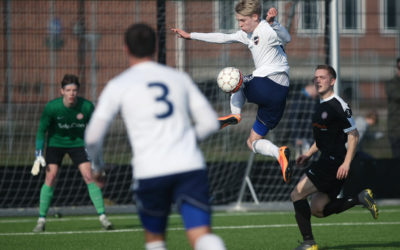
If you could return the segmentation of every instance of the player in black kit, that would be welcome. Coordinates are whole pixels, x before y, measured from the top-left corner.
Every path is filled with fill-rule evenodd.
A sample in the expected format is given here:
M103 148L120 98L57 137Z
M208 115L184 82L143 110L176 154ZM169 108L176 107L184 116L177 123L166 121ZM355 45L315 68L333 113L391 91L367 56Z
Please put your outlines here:
M301 166L305 164L313 155L319 151L321 152L320 158L307 169L290 195L294 205L296 220L304 241L297 249L306 249L317 250L318 247L314 240L311 227L311 215L321 218L328 216L334 213L339 213L359 204L363 205L370 210L373 218L377 219L378 215L378 210L371 189L366 189L359 193L357 197L343 198L337 198L343 185L345 180L348 176L351 162L355 154L359 136L353 119L351 110L348 105L339 96L335 95L333 88L336 80L336 72L330 65L318 65L315 71L314 80L314 84L321 100L315 107L315 111L312 118L313 133L315 142L305 154L300 156L296 159L296 163ZM311 207L306 198L312 195Z

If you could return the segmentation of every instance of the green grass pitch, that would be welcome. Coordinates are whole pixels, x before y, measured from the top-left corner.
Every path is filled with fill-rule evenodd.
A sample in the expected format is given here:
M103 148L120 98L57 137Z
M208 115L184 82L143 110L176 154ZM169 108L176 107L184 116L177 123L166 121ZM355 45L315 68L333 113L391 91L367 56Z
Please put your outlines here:
M111 231L102 230L97 216L65 216L61 218L48 218L45 233L31 233L36 223L37 218L29 217L0 217L0 249L6 250L11 249L52 249L144 249L143 231L137 216L128 214L118 215L112 214L108 216L115 226L115 230ZM314 236L320 249L357 249L361 250L386 249L400 249L400 206L395 206L380 207L380 215L378 220L374 220L366 209L357 207L338 215L333 215L326 218L312 218ZM213 214L213 222L214 232L223 238L228 249L233 250L294 249L302 239L295 221L293 211L283 212L218 212ZM174 213L170 218L167 236L167 245L170 250L178 250L191 249L186 239L180 217Z

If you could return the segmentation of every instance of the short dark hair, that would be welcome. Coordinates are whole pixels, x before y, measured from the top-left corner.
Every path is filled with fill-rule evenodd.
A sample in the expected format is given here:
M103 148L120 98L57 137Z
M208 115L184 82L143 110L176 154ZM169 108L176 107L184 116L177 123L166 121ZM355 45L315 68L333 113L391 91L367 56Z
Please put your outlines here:
M337 75L336 72L332 66L328 65L318 65L315 70L323 69L327 70L329 74L332 77L330 78L336 79Z
M125 35L125 42L129 50L129 53L134 56L140 58L151 56L155 53L156 37L155 31L147 24L140 23L138 24L133 24L126 30Z
M73 84L77 85L77 86L79 90L80 85L79 80L77 76L72 74L65 74L61 83L61 87L63 88L67 85L69 84Z
M400 57L398 57L397 60L397 64L399 64L400 62Z

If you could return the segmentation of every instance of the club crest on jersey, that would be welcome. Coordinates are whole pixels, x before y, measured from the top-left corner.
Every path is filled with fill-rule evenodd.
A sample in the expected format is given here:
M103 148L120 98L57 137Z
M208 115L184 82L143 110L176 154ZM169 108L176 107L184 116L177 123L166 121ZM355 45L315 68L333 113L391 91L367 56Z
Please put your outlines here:
M350 118L352 116L352 112L351 109L346 109L345 111L347 118Z
M78 113L76 117L78 120L82 120L84 116L82 113Z
M258 45L259 41L259 36L255 36L253 39L255 45Z
M328 115L329 114L325 111L321 113L321 118L323 119L327 119Z

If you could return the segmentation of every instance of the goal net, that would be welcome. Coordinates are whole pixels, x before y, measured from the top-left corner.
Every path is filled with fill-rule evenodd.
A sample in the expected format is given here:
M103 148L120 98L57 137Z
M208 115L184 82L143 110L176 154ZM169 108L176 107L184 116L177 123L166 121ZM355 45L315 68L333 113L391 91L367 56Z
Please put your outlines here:
M158 59L163 56L167 65L188 72L212 104L220 116L230 114L229 96L218 89L216 79L219 70L229 65L238 68L245 74L251 74L254 64L247 47L239 44L213 44L179 39L169 29L177 26L187 31L232 33L239 29L234 16L235 1L165 1L163 6L159 1L52 1L30 0L12 1L3 1L3 9L0 13L0 42L3 48L0 65L0 208L33 208L38 206L40 189L44 181L44 171L34 178L30 173L34 157L36 133L43 108L49 100L59 97L60 82L64 74L69 73L79 76L81 83L80 95L95 103L106 82L129 66L123 48L123 33L130 24L140 22L148 23L155 28L162 27L165 35L158 50ZM288 145L292 152L292 160L313 142L310 133L310 101L301 97L305 87L311 80L315 66L329 61L329 37L327 32L329 20L326 14L326 1L261 1L264 15L270 6L275 6L279 10L278 21L290 31L293 40L285 48L289 58L291 86L285 114L278 126L267 134L267 138L279 146ZM254 154L247 148L246 141L255 118L257 106L246 102L242 114L242 123L225 128L200 144L208 164L211 197L213 205L222 205L243 202L289 201L289 194L303 170L296 168L293 181L289 184L284 183L279 165L275 159ZM339 11L343 21L341 31L348 36L340 57L347 70L343 70L341 92L353 106L353 112L363 113L366 109L365 103L382 108L383 93L373 90L381 90L385 71L389 76L392 63L389 56L396 51L396 42L386 43L387 47L365 55L357 29L363 15L362 10L364 1L339 1ZM134 204L131 191L132 179L130 160L132 155L122 119L118 116L108 133L104 146L104 158L107 165L107 183L103 191L107 205L119 205ZM52 206L85 206L91 204L85 184L78 170L66 155L57 179ZM386 144L378 142L373 150L377 155L384 156L389 154ZM376 66L374 81L360 73ZM377 29L363 26L364 32L380 33ZM376 20L384 9L371 14ZM354 15L355 19L346 19L347 15ZM347 2L355 3L346 7L342 7ZM355 12L348 13L349 8Z

